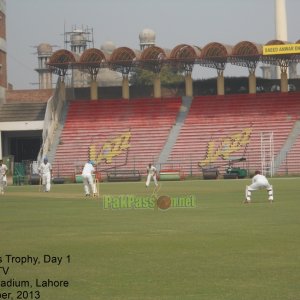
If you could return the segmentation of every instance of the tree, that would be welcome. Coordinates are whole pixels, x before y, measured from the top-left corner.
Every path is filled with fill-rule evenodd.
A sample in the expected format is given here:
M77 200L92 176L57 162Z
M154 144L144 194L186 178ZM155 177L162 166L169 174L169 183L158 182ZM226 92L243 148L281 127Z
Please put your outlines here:
M161 85L163 86L174 85L182 83L184 79L183 75L179 73L179 72L170 66L163 66L160 73ZM131 73L130 80L130 84L133 85L142 85L146 86L149 85L153 85L153 81L155 77L154 73L150 71L145 69L138 68L133 72Z

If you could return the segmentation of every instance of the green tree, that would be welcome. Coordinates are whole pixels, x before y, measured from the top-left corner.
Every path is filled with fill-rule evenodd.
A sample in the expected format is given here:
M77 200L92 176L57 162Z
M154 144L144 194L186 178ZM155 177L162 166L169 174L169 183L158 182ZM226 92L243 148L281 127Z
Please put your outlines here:
M165 86L178 84L184 81L184 76L181 74L175 69L170 66L163 66L160 73L161 85ZM131 73L130 80L130 84L133 85L153 85L153 81L155 77L155 74L151 71L144 69L138 68L133 72Z

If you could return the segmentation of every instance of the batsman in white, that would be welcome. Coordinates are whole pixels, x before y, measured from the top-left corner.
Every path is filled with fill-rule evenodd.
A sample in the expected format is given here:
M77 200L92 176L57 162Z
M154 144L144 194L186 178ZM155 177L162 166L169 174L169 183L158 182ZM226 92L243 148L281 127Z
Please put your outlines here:
M150 163L147 168L147 177L146 186L147 188L150 184L151 178L153 178L154 183L156 187L158 186L157 177L157 169L153 166L154 165Z
M255 175L252 179L252 184L248 186L246 186L245 194L246 198L245 203L250 203L251 201L251 195L252 191L263 189L266 189L268 193L268 200L269 200L271 204L273 200L273 186L271 185L270 184L267 178L263 175L262 175L260 171L255 171Z
M7 184L7 180L6 175L8 171L8 169L6 165L4 164L2 159L0 159L0 194L2 195L4 194L4 190Z
M90 160L86 163L85 164L82 173L82 175L84 187L85 194L88 198L92 193L94 197L95 196L97 195L97 188L95 183L93 179L93 174L95 171L95 167L94 169L95 163L95 162L91 160Z
M51 188L52 169L52 167L50 163L49 164L48 159L49 158L45 157L40 165L38 169L39 170L39 174L41 178L41 182L43 186L43 191L45 192L49 192Z

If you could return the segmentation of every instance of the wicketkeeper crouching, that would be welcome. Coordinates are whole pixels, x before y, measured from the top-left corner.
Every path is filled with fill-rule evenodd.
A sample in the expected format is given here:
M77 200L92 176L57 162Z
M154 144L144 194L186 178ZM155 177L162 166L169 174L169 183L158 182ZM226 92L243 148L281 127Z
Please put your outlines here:
M269 183L267 178L263 175L262 175L260 171L255 171L255 175L252 179L252 184L248 186L247 184L246 188L245 193L246 200L245 198L245 203L250 203L251 201L251 197L252 191L263 189L266 189L268 193L268 200L269 200L271 204L273 200L273 186Z

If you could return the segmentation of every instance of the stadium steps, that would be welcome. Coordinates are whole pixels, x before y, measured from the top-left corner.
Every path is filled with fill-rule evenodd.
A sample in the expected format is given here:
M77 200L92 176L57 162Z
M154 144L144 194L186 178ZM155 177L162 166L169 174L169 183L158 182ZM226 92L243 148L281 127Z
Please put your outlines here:
M289 170L285 170L286 173L286 171L295 172L295 167L297 166L299 171L299 168L300 164L298 163L297 162L300 162L300 141L299 143L300 137L300 121L296 121L292 130L288 136L286 141L281 149L275 158L274 164L275 166L275 172L279 170L280 170L281 165L283 164L282 169L286 169L286 160L288 159L296 162L291 166L287 169L291 169Z
M5 103L0 105L0 122L5 122L26 121L43 121L45 116L46 107L46 103Z
M158 170L164 164L165 164L169 157L173 147L174 146L179 135L182 127L191 107L192 99L191 97L183 97L181 106L176 118L176 122L175 123L172 127L166 142L158 158L157 165L158 163Z
M286 157L281 164L277 172L277 173L281 174L298 175L299 175L300 165L300 137L298 137L296 141L293 145L289 152L288 152Z

